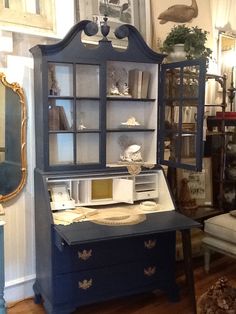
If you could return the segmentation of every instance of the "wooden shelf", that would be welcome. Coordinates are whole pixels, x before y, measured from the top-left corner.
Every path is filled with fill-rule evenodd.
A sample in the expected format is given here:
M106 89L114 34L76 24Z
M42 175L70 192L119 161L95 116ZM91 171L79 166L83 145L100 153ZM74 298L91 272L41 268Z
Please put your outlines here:
M112 101L131 101L135 102L133 101L137 102L135 101L146 102L153 102L157 99L151 98L141 98L125 97L117 97L109 96L108 95L107 100Z
M155 129L139 128L118 128L116 129L107 129L107 132L154 132L155 130Z

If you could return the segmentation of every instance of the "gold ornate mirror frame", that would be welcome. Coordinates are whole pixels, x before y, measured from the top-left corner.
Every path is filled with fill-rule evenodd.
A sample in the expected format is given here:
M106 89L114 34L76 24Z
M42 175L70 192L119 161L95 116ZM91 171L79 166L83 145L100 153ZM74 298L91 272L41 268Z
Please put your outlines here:
M0 73L0 80L5 87L9 88L19 96L19 105L21 106L20 110L21 116L21 127L20 142L21 148L20 146L21 164L21 177L20 181L18 185L14 190L9 193L5 195L0 194L0 203L6 202L16 196L23 188L25 184L26 180L27 171L26 170L27 163L26 158L26 123L27 119L26 112L26 107L24 91L23 90L18 83L9 83L6 78L6 76L4 73Z

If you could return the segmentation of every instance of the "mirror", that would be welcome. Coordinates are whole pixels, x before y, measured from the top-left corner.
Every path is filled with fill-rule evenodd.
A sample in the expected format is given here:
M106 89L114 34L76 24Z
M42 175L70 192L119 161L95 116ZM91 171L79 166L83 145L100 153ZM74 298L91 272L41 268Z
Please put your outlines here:
M0 72L0 203L4 202L11 199L21 191L26 181L26 109L25 98L23 90L18 83L9 83L6 79L6 75Z
M224 33L220 33L219 36L219 49L218 47L219 55L219 71L221 75L226 74L227 76L227 82L226 80L228 95L228 101L230 105L229 107L228 107L230 111L236 111L236 100L235 96L236 78L236 36L230 35Z
M231 70L231 65L232 67L231 58L232 54L230 54L236 50L236 37L232 35L229 35L224 33L220 33L219 36L219 41L218 39L219 47L218 49L219 53L219 57L220 73L228 73L230 78Z

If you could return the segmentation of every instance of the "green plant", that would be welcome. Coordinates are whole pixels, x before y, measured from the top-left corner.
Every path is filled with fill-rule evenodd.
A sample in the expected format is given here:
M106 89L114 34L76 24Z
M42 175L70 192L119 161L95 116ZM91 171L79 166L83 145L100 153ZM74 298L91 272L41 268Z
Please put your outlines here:
M179 25L173 27L170 32L167 36L163 43L162 52L169 53L173 51L175 44L184 44L184 49L187 54L187 58L190 59L202 57L210 58L212 53L211 49L206 47L205 44L207 40L207 32L196 26L194 27L188 27L185 25Z

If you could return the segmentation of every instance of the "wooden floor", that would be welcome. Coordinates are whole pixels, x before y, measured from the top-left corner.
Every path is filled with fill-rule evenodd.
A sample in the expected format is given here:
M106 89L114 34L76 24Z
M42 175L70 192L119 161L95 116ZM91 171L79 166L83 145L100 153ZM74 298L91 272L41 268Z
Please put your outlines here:
M169 303L166 296L157 292L145 294L104 302L99 304L82 307L74 313L83 314L192 314L191 305L185 283L183 274L180 268L181 264L177 264L177 279L180 289L181 301L177 303ZM210 273L206 275L203 268L203 257L194 259L194 272L196 296L197 299L213 284L222 276L226 276L233 285L236 286L236 263L235 259L219 255L214 258L211 264ZM27 300L19 302L8 307L7 314L14 314L19 313L24 314L41 314L45 313L43 306L34 304L33 299L27 299Z

